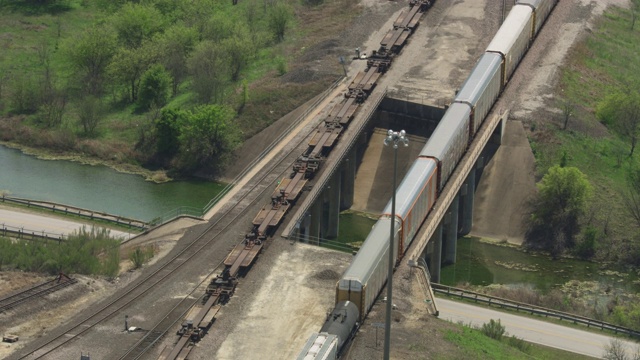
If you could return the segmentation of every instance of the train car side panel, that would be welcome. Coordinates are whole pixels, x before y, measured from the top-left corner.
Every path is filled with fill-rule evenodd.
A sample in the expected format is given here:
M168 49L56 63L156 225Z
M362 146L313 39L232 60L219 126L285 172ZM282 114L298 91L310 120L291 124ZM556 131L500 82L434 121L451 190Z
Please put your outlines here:
M501 79L501 70L502 58L500 54L492 53L485 53L479 60L467 79L462 86L454 101L469 104L472 109L471 121L473 134L475 134L493 105L500 93L502 88Z
M486 50L487 52L500 53L503 57L504 65L504 70L503 87L515 70L521 59L524 55L530 43L533 23L532 9L528 6L520 6L516 5L512 9Z
M407 173L396 191L396 214L402 221L403 230L400 233L401 239L398 245L397 255L398 260L403 256L404 252L412 240L425 217L435 200L436 194L429 191L431 182L436 180L437 163L434 159L428 158L420 158L416 160ZM391 212L392 202L389 201L383 211L383 215L390 216Z
M534 37L539 32L546 19L555 5L556 5L558 0L518 0L516 5L527 5L531 7L534 11Z
M470 122L471 109L469 105L455 102L448 109L426 144L420 152L420 157L429 157L438 161L440 169L438 191L441 191L455 168L459 160L463 155L467 148L470 134L469 126Z
M380 290L386 281L388 265L389 235L390 237L390 223L391 219L388 217L382 217L374 226L360 250L356 255L338 283L337 295L336 298L340 301L348 300L353 302L358 306L361 316L365 315L373 304ZM397 245L400 229L399 221L396 220L394 241Z

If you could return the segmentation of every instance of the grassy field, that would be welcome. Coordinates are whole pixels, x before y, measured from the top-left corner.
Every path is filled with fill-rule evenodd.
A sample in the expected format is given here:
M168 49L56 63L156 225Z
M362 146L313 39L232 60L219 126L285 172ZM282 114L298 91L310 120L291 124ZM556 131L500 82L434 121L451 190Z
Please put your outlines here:
M516 340L506 337L500 341L489 338L480 331L466 326L459 325L458 330L445 330L444 338L458 347L458 354L444 355L436 357L438 359L455 359L459 358L496 359L564 359L568 360L579 359L587 359L588 357L565 351Z
M588 37L571 50L567 62L562 71L556 94L563 94L557 99L573 104L575 108L566 130L562 130L558 126L542 121L532 125L530 138L537 164L538 176L542 176L549 167L560 163L562 158L566 158L568 166L575 166L585 173L594 188L594 196L590 212L587 216L588 222L598 228L601 234L600 254L615 261L615 252L620 249L620 241L635 238L636 231L633 220L628 214L623 203L629 170L637 167L640 155L637 151L629 158L630 142L599 123L594 111L602 99L615 90L640 81L640 26L630 29L631 14L629 10L612 7L604 14Z

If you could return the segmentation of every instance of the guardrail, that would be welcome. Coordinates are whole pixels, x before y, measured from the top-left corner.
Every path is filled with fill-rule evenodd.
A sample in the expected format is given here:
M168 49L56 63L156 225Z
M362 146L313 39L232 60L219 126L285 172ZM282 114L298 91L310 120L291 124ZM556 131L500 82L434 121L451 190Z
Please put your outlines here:
M484 303L490 305L495 305L504 308L519 311L523 311L531 314L571 321L575 324L580 324L584 325L614 332L616 334L620 333L635 338L640 338L640 332L635 330L619 326L602 321L582 316L519 302L507 299L496 297L467 290L448 286L436 283L432 283L432 287L435 292L458 298Z
M2 202L12 203L32 208L30 207L53 211L53 213L61 213L65 215L72 215L94 220L99 220L109 222L121 226L125 226L131 228L135 228L143 230L147 229L150 225L146 222L139 220L86 209L66 205L43 201L36 201L27 199L10 197L3 195L0 198L1 203Z
M66 240L63 234L50 233L43 231L32 231L27 229L9 226L2 224L0 227L0 235L3 237L8 237L15 238L23 240L40 240L61 242Z

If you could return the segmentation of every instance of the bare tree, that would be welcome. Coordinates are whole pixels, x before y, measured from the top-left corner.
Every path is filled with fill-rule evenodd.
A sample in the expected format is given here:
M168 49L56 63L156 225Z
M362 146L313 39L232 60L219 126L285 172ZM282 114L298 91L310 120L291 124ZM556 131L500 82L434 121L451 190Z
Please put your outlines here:
M571 101L564 99L561 103L561 108L563 116L563 130L566 130L570 119L573 115L575 110L575 106Z
M603 359L610 360L630 360L631 358L627 356L626 350L624 344L618 339L612 339L609 344L605 346L605 352L603 355Z

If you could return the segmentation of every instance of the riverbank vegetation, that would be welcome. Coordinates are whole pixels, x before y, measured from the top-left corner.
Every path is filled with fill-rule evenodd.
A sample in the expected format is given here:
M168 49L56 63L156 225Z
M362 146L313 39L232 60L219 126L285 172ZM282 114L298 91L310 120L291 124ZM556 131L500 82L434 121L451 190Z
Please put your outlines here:
M583 173L593 189L592 196L578 216L573 216L563 219L564 229L580 229L571 233L560 231L553 233L554 244L547 244L546 248L557 253L571 254L600 261L612 262L629 266L633 269L640 265L640 222L636 221L638 212L640 183L636 180L640 166L639 155L635 149L640 127L640 94L637 89L640 82L640 48L637 41L640 29L632 24L639 8L625 9L610 6L586 38L571 49L566 63L562 69L553 107L557 110L546 119L532 120L529 125L529 134L536 161L539 178L551 173L556 166L573 167Z
M16 241L0 237L0 270L14 269L24 271L47 273L54 275L60 272L71 274L102 275L110 277L114 277L118 274L120 259L119 247L120 241L111 237L108 230L93 228L89 229L83 228L69 235L65 241L57 242L51 241L47 242L27 241L22 240Z
M342 0L310 1L283 0L275 1L247 0L238 2L209 0L183 1L151 0L144 1L78 0L53 0L47 1L5 0L0 8L0 141L57 153L77 154L110 163L123 163L171 171L173 175L191 175L216 176L230 159L229 153L243 140L253 135L327 87L341 73L337 62L314 68L308 64L311 59L319 61L329 54L313 50L313 45L345 28L348 18L358 13L356 3Z

